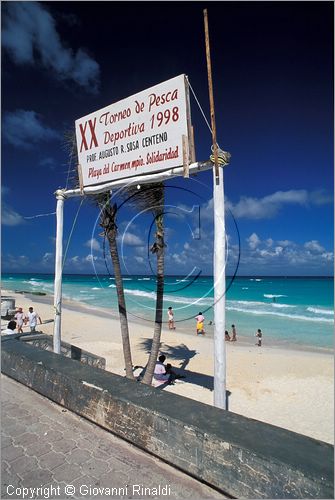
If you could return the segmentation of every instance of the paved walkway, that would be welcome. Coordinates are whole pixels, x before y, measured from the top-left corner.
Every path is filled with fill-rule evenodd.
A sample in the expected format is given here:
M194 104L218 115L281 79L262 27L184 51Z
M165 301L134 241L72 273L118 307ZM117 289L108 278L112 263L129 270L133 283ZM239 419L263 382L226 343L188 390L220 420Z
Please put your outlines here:
M226 498L216 491L180 472L73 413L52 402L28 388L3 375L1 375L2 393L1 445L2 451L1 498L47 498L57 499L74 498L125 498L144 499L165 498L219 499Z

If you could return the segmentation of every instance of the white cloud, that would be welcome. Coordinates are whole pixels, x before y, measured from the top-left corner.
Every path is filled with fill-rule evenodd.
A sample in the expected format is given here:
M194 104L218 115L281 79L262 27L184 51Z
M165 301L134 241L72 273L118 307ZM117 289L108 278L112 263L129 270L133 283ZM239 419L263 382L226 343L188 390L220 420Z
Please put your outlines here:
M12 112L8 112L4 114L3 123L3 134L8 143L12 144L14 146L29 150L40 143L41 141L45 141L59 139L60 137L59 133L43 124L35 111L17 110Z
M295 245L295 243L289 240L279 240L277 243L282 246L284 247L293 246Z
M253 251L260 243L260 240L257 234L256 233L252 233L248 239L247 237L247 241L249 246Z
M325 252L321 254L322 259L324 259L326 261L332 262L334 259L334 253L332 252Z
M321 191L309 192L306 190L290 190L288 191L278 191L262 198L255 198L242 196L238 203L234 204L227 200L226 205L232 212L235 218L260 219L266 219L275 217L278 213L285 205L294 204L302 206L318 205L332 202L332 197Z
M49 252L47 252L43 255L42 260L43 264L46 264L52 261L53 258L53 254Z
M324 247L321 246L317 240L312 240L310 241L305 243L304 246L306 249L314 253L321 253L325 251Z
M21 215L17 212L5 202L2 202L1 220L3 225L10 226L15 226L26 223L22 215Z
M97 260L97 257L92 255L93 254L89 254L83 259L85 263L86 262L93 262Z
M143 264L145 262L143 257L139 256L135 256L134 258L136 261L137 262L140 264Z
M144 246L144 242L136 235L129 232L127 232L123 235L118 238L122 241L124 245L133 246ZM123 236L123 240L122 237L122 236Z
M98 63L80 47L76 52L63 43L56 29L56 21L43 5L37 2L8 2L5 7L3 17L2 44L14 62L18 65L39 65L52 72L61 81L70 80L89 91L94 93L98 90L100 69Z
M94 238L92 238L85 242L84 246L91 248L92 250L99 251L101 249L100 244L98 240Z
M282 240L276 241L271 238L261 240L254 232L253 237L249 242L250 237L246 240L248 243L248 248L242 248L240 273L253 274L253 273L264 274L281 274L285 273L293 275L302 273L306 275L313 274L332 274L332 265L334 258L334 254L325 250L323 246L316 240L312 240L301 244L287 240ZM273 242L269 247L269 239Z

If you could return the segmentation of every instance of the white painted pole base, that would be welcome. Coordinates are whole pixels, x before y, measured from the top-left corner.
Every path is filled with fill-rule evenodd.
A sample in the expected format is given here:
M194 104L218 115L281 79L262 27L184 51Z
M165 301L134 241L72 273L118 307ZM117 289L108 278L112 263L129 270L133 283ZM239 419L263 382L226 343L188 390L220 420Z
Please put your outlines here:
M56 244L55 267L54 294L54 306L55 314L54 321L53 350L54 352L60 354L61 350L61 317L62 295L62 288L63 244L63 213L65 196L63 190L59 190L55 192L57 201L56 216L57 225L56 228Z

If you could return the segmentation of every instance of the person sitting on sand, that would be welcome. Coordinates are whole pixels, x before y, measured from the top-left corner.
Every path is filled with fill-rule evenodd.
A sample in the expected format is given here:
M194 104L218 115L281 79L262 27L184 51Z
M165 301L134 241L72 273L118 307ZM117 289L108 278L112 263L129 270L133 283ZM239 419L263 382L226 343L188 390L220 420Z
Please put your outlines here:
M255 335L256 335L257 338L258 336L258 343L255 345L258 345L260 348L262 344L262 333L261 329L258 329Z
M17 325L16 322L17 321L12 320L8 322L7 328L1 331L1 335L8 335L15 334L15 330Z
M14 317L17 323L17 327L18 333L23 333L22 326L23 328L23 323L25 322L26 318L25 313L24 315L22 307L19 307Z
M232 329L232 336L231 341L237 341L237 339L236 334L237 336L236 328L234 324L231 325Z
M172 365L167 363L165 367L164 363L167 357L163 354L159 356L159 357L156 363L154 371L154 377L155 385L158 386L164 384L170 385L174 383L174 380L178 379L185 378L185 376L177 374L172 370Z
M165 359L166 361L166 356L164 355L160 355L157 362L156 363L154 371L154 375L153 377L156 382L156 385L161 385L165 383L169 383L171 380L171 374L167 373L166 368L164 365Z
M225 330L225 341L230 341L231 339L227 330Z
M205 334L204 329L204 323L205 319L202 313L203 312L199 312L198 316L196 316L197 323L196 326L196 334L199 335L199 334L203 335Z
M168 324L169 330L175 330L174 317L174 313L172 307L168 307L168 313L167 311L168 317Z

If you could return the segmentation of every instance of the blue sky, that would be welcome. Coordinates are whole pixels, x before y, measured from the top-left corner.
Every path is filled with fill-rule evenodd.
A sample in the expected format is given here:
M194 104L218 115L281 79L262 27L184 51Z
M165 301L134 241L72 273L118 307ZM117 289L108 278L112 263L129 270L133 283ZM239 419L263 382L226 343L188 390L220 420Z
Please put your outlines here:
M2 2L2 272L54 272L55 215L32 217L55 212L54 191L60 187L70 187L75 161L65 146L64 133L72 129L77 118L180 74L186 73L208 118L209 106L202 9L208 8L218 141L221 147L232 154L231 163L225 170L226 224L228 237L227 273L234 273L240 256L238 275L333 275L333 2L322 2ZM212 173L204 172L189 180L180 178L166 182L166 270L167 274L212 273L213 228ZM105 259L97 208L84 200L68 246L65 272L87 273L112 271L109 261ZM150 213L138 215L126 202L119 211L120 251L125 272L142 274L150 271L148 245L152 240ZM206 161L210 155L211 136L193 97L191 103L197 160ZM80 199L66 200L64 235L67 244Z

